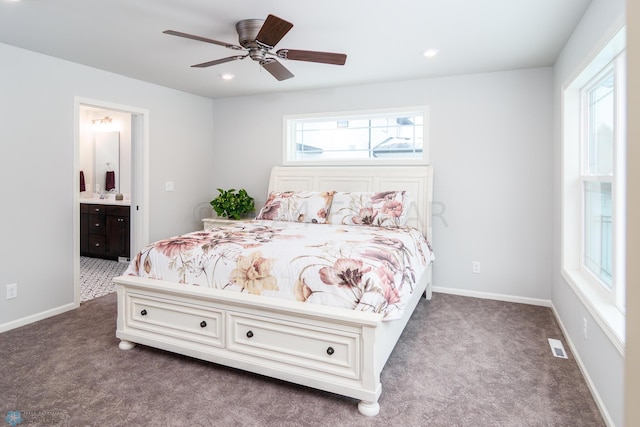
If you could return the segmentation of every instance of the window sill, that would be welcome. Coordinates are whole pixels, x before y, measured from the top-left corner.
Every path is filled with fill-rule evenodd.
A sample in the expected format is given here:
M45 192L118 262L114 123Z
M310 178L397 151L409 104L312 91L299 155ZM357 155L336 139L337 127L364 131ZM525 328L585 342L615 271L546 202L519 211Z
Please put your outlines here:
M317 160L291 160L283 159L283 165L286 166L382 166L380 165L389 166L422 165L428 165L429 163L427 159L387 159L373 158L371 159L339 159Z
M625 315L612 303L597 288L593 286L593 280L584 273L578 270L565 270L563 272L563 276L596 321L603 331L622 355L624 356L625 352Z

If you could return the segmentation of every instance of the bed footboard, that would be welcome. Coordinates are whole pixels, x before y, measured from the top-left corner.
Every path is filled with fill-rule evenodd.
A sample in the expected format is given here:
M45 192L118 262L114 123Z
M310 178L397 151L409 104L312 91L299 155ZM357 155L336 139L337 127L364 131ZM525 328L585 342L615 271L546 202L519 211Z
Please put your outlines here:
M381 392L379 363L376 363L374 347L381 322L380 315L338 309L332 310L309 308L309 304L287 302L265 297L252 298L212 289L198 289L155 280L150 284L144 279L133 277L120 277L115 279L118 297L118 318L116 336L121 339L119 347L124 350L132 348L137 343L268 376L362 400L359 410L366 415L375 415L378 411L377 401Z
M115 277L118 311L116 336L121 340L119 346L123 350L132 349L136 343L173 352L361 400L357 408L363 415L374 416L379 412L378 399L381 393L380 373L411 314L425 292L430 296L430 268L415 293L402 319L383 322L382 315L298 302L178 284L131 276Z

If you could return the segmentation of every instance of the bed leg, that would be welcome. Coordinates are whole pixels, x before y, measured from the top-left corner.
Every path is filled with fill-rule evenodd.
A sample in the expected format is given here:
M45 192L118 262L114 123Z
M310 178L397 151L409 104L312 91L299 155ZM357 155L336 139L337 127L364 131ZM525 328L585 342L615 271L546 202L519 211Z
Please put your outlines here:
M425 291L424 290L423 296L425 299L430 300L432 299L432 289L430 285L429 285Z
M119 344L119 348L122 350L129 350L135 347L136 344L132 342L125 340L121 340Z
M371 416L371 417L375 416L379 413L380 407L378 402L359 401L358 405L358 409L361 414L367 416Z

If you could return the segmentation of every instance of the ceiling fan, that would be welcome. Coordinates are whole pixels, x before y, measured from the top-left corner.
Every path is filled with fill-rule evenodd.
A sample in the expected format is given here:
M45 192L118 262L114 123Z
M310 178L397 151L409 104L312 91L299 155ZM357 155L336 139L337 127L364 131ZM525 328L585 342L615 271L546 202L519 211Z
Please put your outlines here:
M294 26L289 22L271 14L265 20L259 19L248 19L237 22L236 28L239 38L239 45L224 42L172 30L167 30L162 33L219 45L238 51L246 51L246 53L193 65L191 67L203 68L243 59L248 57L257 62L273 76L280 81L295 77L292 73L276 59L304 61L337 65L344 65L346 61L346 54L292 49L282 49L272 52L273 48L286 34Z

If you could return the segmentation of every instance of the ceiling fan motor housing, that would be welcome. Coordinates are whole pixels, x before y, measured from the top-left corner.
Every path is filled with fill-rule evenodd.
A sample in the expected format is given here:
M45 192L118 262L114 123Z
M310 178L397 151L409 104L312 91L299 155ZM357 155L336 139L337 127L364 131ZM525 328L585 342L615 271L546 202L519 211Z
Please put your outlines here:
M239 41L240 45L246 48L257 46L256 39L258 34L264 23L264 19L248 19L237 22L236 26L236 30L239 37Z
M262 45L256 41L257 36L265 21L261 19L248 19L237 22L236 28L239 38L240 45L249 50L249 55L253 60L260 61L264 60L269 48Z

